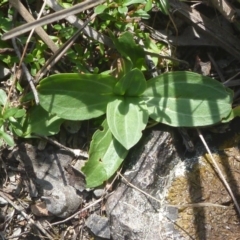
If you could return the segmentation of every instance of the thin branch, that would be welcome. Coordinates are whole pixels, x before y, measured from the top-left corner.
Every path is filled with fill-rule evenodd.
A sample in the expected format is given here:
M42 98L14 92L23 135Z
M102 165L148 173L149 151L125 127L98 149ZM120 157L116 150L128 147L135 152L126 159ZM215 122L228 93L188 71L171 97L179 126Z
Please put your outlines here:
M91 27L90 26L86 26L83 30L83 33L93 39L111 48L114 48L114 44L112 40L107 36L97 31ZM75 27L79 29L80 28L81 28L84 23L82 20L73 15L66 17L66 20ZM55 12L60 11L64 9L62 6L60 6L56 0L46 0L48 6L54 10Z
M216 62L212 56L211 53L208 52L207 54L210 60L210 61L213 65L222 83L223 82L224 84L225 80L225 79L222 73L220 68L218 66Z
M75 149L69 148L52 139L45 136L44 136L37 134L33 134L31 135L36 136L42 139L46 139L45 140L60 148L62 148L71 153L76 157L81 157L79 156L86 158L90 157L89 156L87 152L80 149Z
M9 0L10 3L13 7L17 9L18 13L28 22L32 22L36 21L28 11L25 7L20 1L21 0ZM49 48L52 52L56 52L58 48L58 47L52 40L49 36L44 30L42 27L37 27L34 29L35 31L43 41Z
M23 51L19 64L19 66L20 68L22 63L27 50L28 45L33 34L35 30L36 29L32 29L28 37L25 45ZM46 1L44 0L44 2L41 9L37 19L39 19L41 16L44 9L46 5Z
M18 206L5 195L4 192L0 191L0 196L6 200L11 206L19 212L20 212L23 217L33 225L39 229L47 238L52 240L55 239L51 236L49 234L41 225L40 223L36 222L31 218Z
M177 58L173 57L160 54L144 50L146 51L143 51L147 54L151 55L152 56L159 57L164 59L168 59L169 60L181 63L188 67L189 65L189 63L187 61L181 60Z
M238 72L233 76L225 81L223 84L226 86L230 86L229 83L231 81L239 75L240 75L240 71Z
M27 23L13 29L6 33L2 35L2 40L6 40L20 35L25 33L31 30L36 27L48 24L65 18L71 15L77 14L84 11L94 7L100 4L105 2L105 0L89 0L75 5L71 7L48 15L43 17L40 19L30 23Z
M180 208L193 207L217 207L226 208L226 206L218 204L216 204L208 202L201 202L203 203L198 203L186 204L180 205L164 204L164 206ZM137 187L131 183L119 172L118 173L124 181L124 183L125 183L131 187L145 195L150 198L156 201L161 205L162 203L163 202L142 190Z
M96 14L93 14L89 19L84 22L84 23L71 38L66 41L47 61L44 65L36 75L35 80L36 85L46 73L48 71L58 62L61 57L65 54L75 41L83 30L86 25L96 17Z
M33 79L26 66L23 62L22 65L22 69L27 79L34 96L35 102L37 106L39 103L39 99L37 91L34 84ZM19 59L21 59L21 54L19 49L16 43L16 42L15 38L12 38L12 43L15 51Z
M229 4L227 0L211 0L211 2L216 9L230 22L234 22L236 19L237 13L235 9Z

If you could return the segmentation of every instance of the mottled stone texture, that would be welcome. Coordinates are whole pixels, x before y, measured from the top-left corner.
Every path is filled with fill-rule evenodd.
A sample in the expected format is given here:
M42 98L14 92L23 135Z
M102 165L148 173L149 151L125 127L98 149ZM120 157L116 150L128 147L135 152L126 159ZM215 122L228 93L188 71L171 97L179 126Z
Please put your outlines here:
M178 231L173 228L173 224L165 217L161 214L166 214L174 220L177 215L177 211L173 208L169 208L165 207L163 212L160 211L160 202L153 200L137 190L130 187L123 182L122 182L115 193L108 199L106 208L111 224L111 235L114 240L129 239L150 239L154 240L167 238L169 230L174 239L181 239ZM142 190L161 201L164 201L165 189L171 177L170 175L170 171L180 160L176 150L172 142L172 138L171 133L155 129L145 132L142 140L130 153L126 162L128 166L123 176L130 182Z
M110 219L112 239L116 240L127 239L150 239L157 240L163 239L188 240L192 239L203 240L220 240L224 239L233 240L240 239L240 224L239 217L234 207L233 202L221 180L220 180L206 151L201 142L196 137L195 146L196 152L189 154L185 154L183 145L180 147L183 151L180 156L174 144L176 139L171 132L165 132L155 129L144 133L142 141L131 151L126 162L124 177L132 184L159 200L159 201L154 200L128 185L123 180L109 199L106 206L107 212ZM224 134L203 132L209 146L225 177L240 204L240 153L239 148L240 138L236 131L232 129L232 131Z

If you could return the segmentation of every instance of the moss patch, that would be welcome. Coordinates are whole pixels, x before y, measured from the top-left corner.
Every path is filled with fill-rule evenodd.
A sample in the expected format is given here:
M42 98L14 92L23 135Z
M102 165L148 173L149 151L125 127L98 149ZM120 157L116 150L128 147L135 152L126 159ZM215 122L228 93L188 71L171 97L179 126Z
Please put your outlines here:
M212 162L207 153L192 167L191 171L186 171L185 175L175 178L169 190L167 199L169 204L177 205L192 204L198 203L198 204L203 206L187 206L179 209L179 213L175 228L177 228L184 232L186 238L203 240L204 239L213 239L217 240L224 239L240 239L240 221L230 196L213 168ZM233 192L240 205L240 152L237 144L239 141L239 137L237 134L234 139L228 139L220 146L217 154L213 154ZM226 207L217 206L212 206L212 204L218 204Z

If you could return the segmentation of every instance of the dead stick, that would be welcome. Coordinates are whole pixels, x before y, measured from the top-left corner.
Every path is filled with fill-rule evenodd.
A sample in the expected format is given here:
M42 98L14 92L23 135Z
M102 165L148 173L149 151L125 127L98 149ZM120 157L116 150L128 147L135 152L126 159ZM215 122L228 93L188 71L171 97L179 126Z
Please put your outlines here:
M39 229L42 233L46 235L47 238L53 240L53 236L52 238L46 231L39 223L35 223L23 210L7 197L4 193L0 191L0 196L6 200L9 204L19 212L21 213L21 215L33 225Z
M212 4L229 22L234 22L236 18L236 10L231 7L229 3L225 0L211 0Z
M22 3L18 0L9 0L9 1L11 4L28 23L32 22L36 21L35 20L32 16L27 10ZM57 51L58 49L57 45L52 41L48 34L44 31L42 27L36 27L35 31L44 42L51 50L53 53Z
M105 0L89 0L75 5L71 7L48 15L43 17L42 18L31 23L24 24L11 30L8 32L2 35L2 40L6 40L20 35L25 33L31 30L36 27L48 24L65 18L71 15L77 14L83 11L87 10L105 2Z
M33 79L31 75L28 70L28 69L24 63L22 61L21 67L22 65L22 69L27 79L34 96L35 102L38 106L39 102L39 99L37 91L34 84ZM21 54L19 50L17 45L16 40L17 39L13 38L12 41L13 46L16 53L19 59L21 59Z
M84 23L71 38L66 41L58 50L59 51L55 52L53 56L49 58L47 62L44 65L39 71L36 75L35 80L36 85L51 67L52 68L67 51L72 45L75 42L79 35L87 24L93 19L97 16L96 15L95 12L89 19L84 22Z

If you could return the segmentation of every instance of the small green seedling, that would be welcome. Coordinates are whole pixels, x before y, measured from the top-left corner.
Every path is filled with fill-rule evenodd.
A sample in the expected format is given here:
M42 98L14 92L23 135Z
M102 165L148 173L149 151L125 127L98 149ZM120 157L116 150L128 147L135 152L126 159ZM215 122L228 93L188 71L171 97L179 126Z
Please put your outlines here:
M22 128L19 121L26 113L26 111L17 107L12 107L8 105L6 92L1 89L0 90L0 141L0 146L1 146L5 143L6 143L10 146L14 146L14 142L13 137L7 132L10 132L16 134L17 136L21 136L22 134Z

